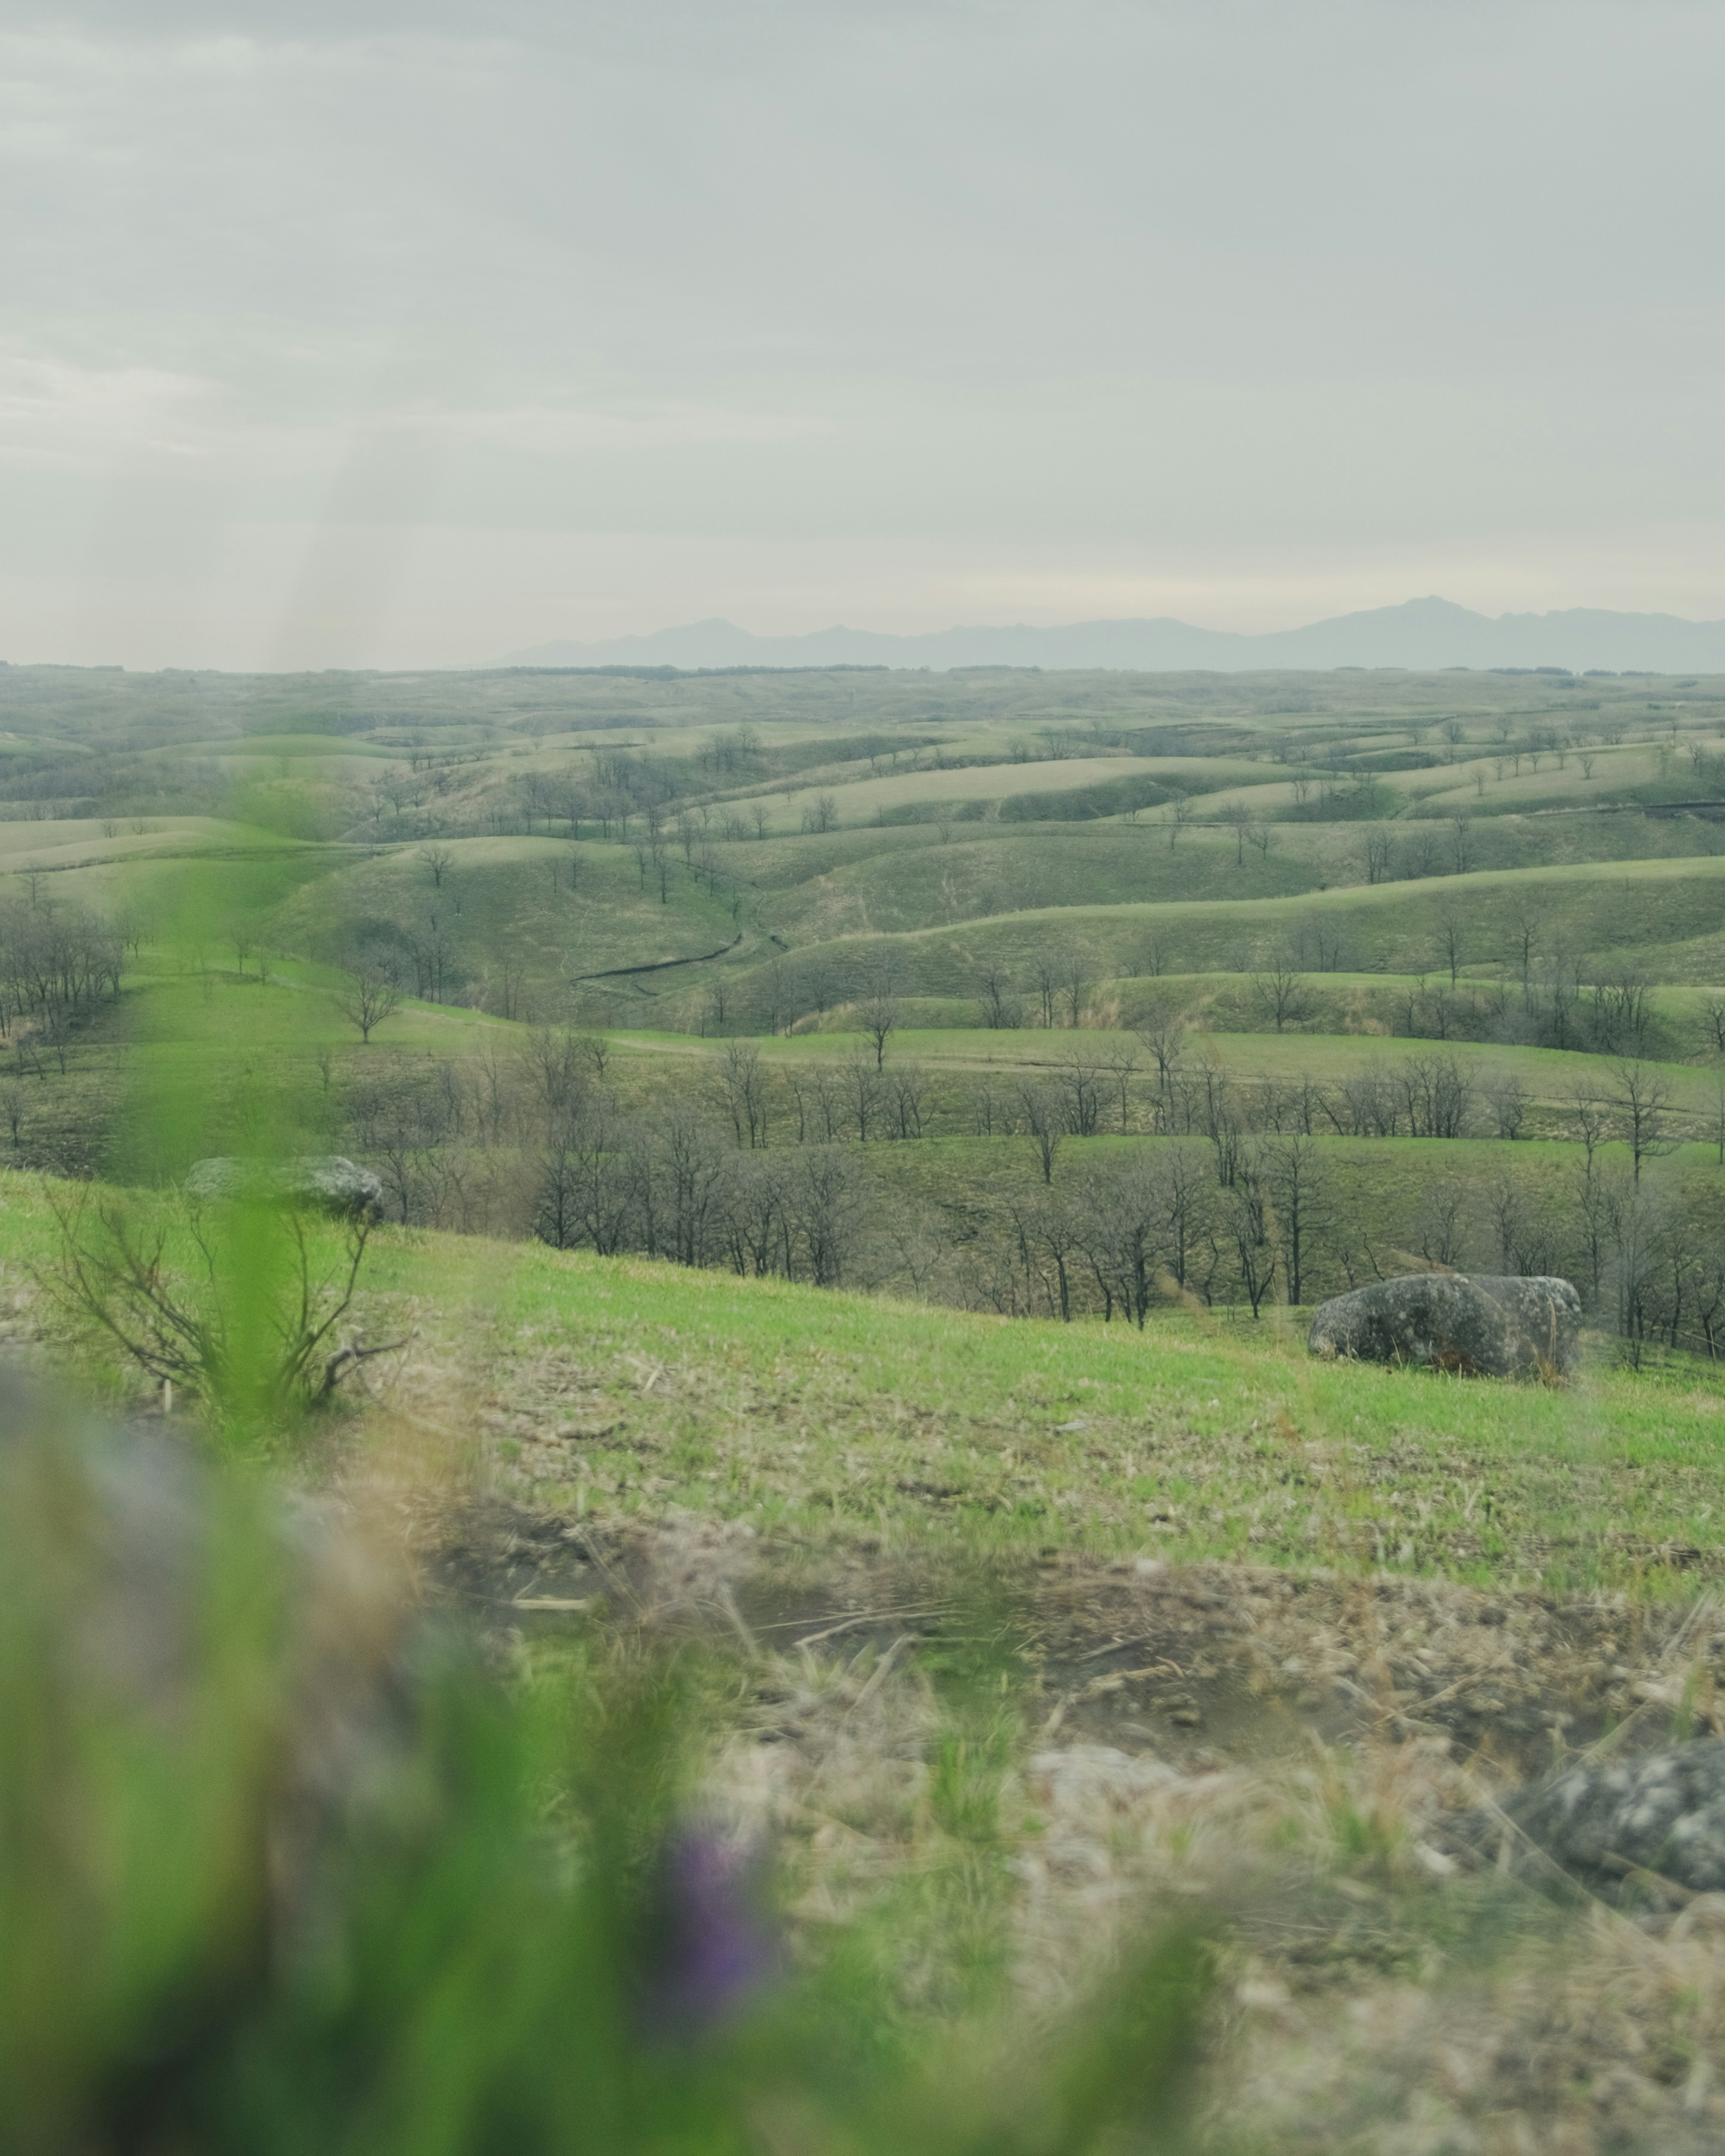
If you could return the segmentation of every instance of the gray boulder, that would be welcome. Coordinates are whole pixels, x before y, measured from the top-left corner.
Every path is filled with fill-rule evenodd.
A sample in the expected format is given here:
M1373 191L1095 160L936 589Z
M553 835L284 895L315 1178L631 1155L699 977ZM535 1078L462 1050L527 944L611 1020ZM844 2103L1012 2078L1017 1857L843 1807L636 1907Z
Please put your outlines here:
M1508 1378L1563 1377L1572 1373L1577 1363L1583 1312L1574 1286L1561 1278L1418 1274L1370 1284L1322 1304L1313 1316L1307 1345L1315 1355L1394 1363L1416 1363L1464 1374Z
M187 1195L205 1203L223 1202L246 1195L347 1217L369 1215L381 1211L384 1195L381 1181L374 1173L341 1156L307 1156L272 1164L217 1156L195 1163L183 1180Z
M1725 1891L1725 1743L1704 1739L1617 1764L1580 1763L1503 1799L1493 1820L1475 1820L1474 1842L1489 1842L1507 1818L1512 1830L1510 1856L1517 1868L1538 1872L1527 1861L1529 1847L1542 1852L1579 1883L1609 1898L1656 1897L1661 1880L1697 1893Z

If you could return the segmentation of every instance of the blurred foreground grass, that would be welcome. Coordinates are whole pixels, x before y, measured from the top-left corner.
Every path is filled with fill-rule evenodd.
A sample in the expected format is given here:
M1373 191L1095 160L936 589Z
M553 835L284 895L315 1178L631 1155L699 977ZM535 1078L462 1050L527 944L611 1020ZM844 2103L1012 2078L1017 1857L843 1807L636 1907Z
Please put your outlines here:
M0 2148L18 2153L239 2150L292 2156L532 2156L532 2152L1035 2152L1173 2148L1207 1982L1205 1955L1189 1928L1115 1959L1104 1998L1034 2026L1009 1991L998 1943L1012 1888L997 1829L1011 1707L993 1671L949 1663L932 1676L941 1707L926 1839L916 1877L875 1908L789 1942L762 1865L694 1806L695 1781L735 1683L711 1655L578 1640L488 1669L470 1644L428 1631L343 1527L285 1508L279 1491L251 1471L202 1464L153 1431L95 1438L10 1391L0 1408Z

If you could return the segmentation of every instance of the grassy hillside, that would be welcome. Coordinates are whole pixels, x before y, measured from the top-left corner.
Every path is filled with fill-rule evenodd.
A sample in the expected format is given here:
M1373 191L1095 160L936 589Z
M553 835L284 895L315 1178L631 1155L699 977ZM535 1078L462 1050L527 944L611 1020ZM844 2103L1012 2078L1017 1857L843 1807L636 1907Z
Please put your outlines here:
M1656 1596L1685 1593L1725 1499L1724 1393L1689 1374L1596 1369L1562 1394L1311 1361L1296 1327L1170 1310L1147 1329L1028 1322L922 1308L881 1298L409 1229L382 1229L375 1240L362 1313L376 1334L413 1333L393 1381L403 1403L485 1436L503 1486L579 1517L660 1517L680 1509L813 1548L1029 1556L1065 1551L1186 1561L1221 1557L1568 1592L1603 1586ZM0 1176L0 1291L27 1324L45 1314L32 1276L53 1265L57 1233L43 1183Z
M1111 1207L1203 1168L1195 1271L1179 1242L1176 1284L1218 1308L1436 1260L1578 1270L1596 1319L1635 1356L1712 1341L1725 980L1725 683L1526 675L540 675L237 680L9 670L0 682L9 753L0 775L0 942L8 966L0 1144L15 1166L151 1177L259 1140L345 1150L378 1168L399 1222L588 1243L1019 1312L1106 1307L1101 1241ZM364 1037L342 1007L362 979L389 1005Z

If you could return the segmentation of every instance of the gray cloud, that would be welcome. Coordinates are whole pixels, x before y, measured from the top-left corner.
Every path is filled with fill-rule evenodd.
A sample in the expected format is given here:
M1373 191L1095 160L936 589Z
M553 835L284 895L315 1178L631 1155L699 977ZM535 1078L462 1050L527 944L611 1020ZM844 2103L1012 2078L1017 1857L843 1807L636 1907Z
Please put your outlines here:
M779 632L850 618L906 630L952 620L1168 613L1253 629L1438 588L1488 609L1583 603L1725 613L1717 398L1724 346L1712 137L1725 68L1725 26L1712 6L1347 4L817 6L201 5L164 0L140 34L136 8L0 9L0 654L135 662L454 661L555 636L598 637L719 612Z

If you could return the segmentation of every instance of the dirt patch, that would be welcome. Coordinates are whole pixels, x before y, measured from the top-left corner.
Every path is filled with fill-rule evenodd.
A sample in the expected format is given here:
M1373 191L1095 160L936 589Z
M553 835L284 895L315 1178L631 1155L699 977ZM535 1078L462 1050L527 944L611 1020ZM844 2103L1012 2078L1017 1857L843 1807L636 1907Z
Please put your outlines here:
M1703 2150L1725 2145L1725 2095L1710 2062L1725 2046L1725 1897L1692 1897L1674 1912L1631 1917L1586 1897L1557 1902L1509 1876L1468 1869L1446 1825L1582 1749L1633 1751L1718 1728L1714 1676L1725 1659L1725 1612L1708 1597L1680 1610L1604 1598L1571 1603L1394 1578L1296 1577L1268 1567L1113 1565L1065 1556L983 1578L919 1563L766 1549L749 1530L688 1517L628 1530L493 1502L460 1512L424 1565L428 1588L506 1636L612 1625L720 1645L746 1675L737 1722L711 1774L711 1799L778 1849L793 1923L819 1928L939 1869L927 1825L931 1765L942 1729L937 1671L981 1657L1002 1674L1018 1720L998 1799L1001 1841L1015 1876L1014 1979L1034 1999L1070 1999L1132 1926L1198 1906L1216 1914L1224 1978L1212 2123L1219 2144L1314 2152Z
M1043 1738L1112 1743L1199 1765L1260 1763L1322 1743L1435 1741L1502 1779L1520 1781L1604 1740L1633 1750L1685 1734L1725 1734L1725 1607L1712 1598L1673 1608L1605 1595L1571 1601L1397 1577L1366 1578L1234 1564L1106 1563L1070 1555L977 1575L856 1555L814 1558L763 1548L750 1526L688 1517L624 1529L512 1504L470 1506L426 1553L428 1581L494 1625L553 1624L592 1614L683 1631L715 1625L768 1653L881 1651L901 1637L924 1652L973 1630L984 1604Z

